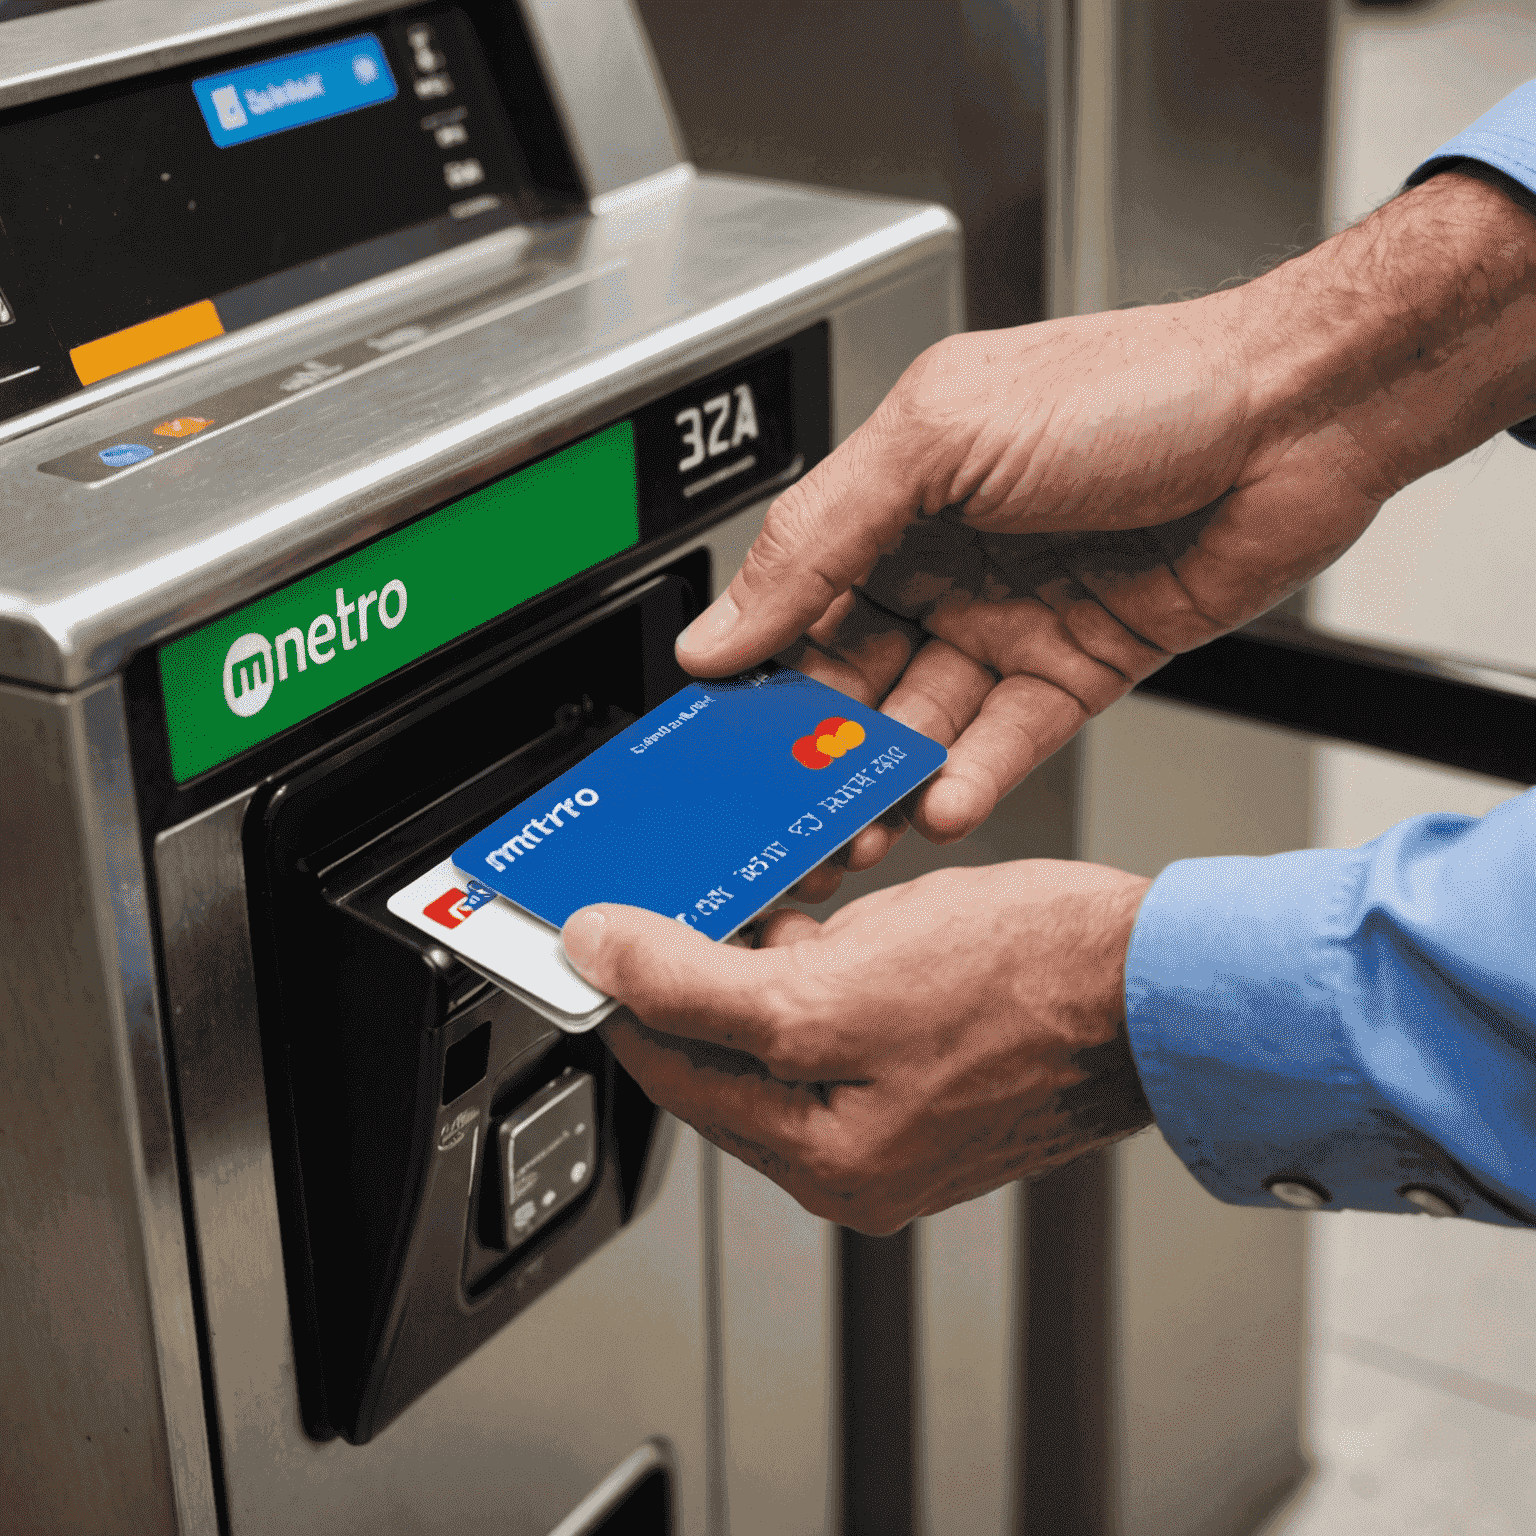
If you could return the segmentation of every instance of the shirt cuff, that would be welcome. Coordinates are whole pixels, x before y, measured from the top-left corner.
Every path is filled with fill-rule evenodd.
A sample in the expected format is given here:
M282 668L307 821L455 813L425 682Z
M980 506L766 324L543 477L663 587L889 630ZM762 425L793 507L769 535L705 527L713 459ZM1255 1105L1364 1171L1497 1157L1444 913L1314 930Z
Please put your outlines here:
M1536 194L1536 81L1530 81L1518 88L1445 144L1411 173L1405 185L1416 186L1446 166L1446 162L1471 158L1491 165Z
M1441 170L1452 168L1457 162L1470 159L1488 163L1536 195L1536 81L1527 82L1447 143L1412 172L1404 185L1413 188ZM1536 448L1536 416L1509 427L1509 435L1527 447Z
M1340 936L1349 932L1370 856L1363 850L1297 852L1266 858L1214 858L1176 862L1154 882L1140 909L1127 956L1126 995L1129 1042L1163 1137L1208 1191L1231 1204L1464 1214L1502 1225L1526 1225L1483 1195L1437 1145L1391 1109L1360 1066L1341 1012L1355 995L1359 956ZM1424 1193L1444 1199L1450 1210L1436 1210Z

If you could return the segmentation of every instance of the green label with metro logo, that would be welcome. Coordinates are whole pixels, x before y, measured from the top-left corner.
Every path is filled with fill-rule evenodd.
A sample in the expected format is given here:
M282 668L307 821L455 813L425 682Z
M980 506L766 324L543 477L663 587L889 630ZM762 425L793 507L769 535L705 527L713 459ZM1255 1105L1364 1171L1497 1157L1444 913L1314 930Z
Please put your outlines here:
M174 778L182 782L266 740L469 631L638 542L639 528L633 425L626 420L500 480L162 648L158 657Z

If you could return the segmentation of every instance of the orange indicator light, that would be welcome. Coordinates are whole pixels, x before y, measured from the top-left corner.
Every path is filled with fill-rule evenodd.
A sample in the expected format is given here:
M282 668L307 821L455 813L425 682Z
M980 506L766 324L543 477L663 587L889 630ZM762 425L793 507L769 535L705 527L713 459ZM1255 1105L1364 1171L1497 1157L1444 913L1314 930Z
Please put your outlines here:
M213 301L204 300L70 349L70 358L82 385L88 385L225 333Z
M169 419L151 428L154 435L173 438L184 438L195 434L214 424L212 419L188 416Z

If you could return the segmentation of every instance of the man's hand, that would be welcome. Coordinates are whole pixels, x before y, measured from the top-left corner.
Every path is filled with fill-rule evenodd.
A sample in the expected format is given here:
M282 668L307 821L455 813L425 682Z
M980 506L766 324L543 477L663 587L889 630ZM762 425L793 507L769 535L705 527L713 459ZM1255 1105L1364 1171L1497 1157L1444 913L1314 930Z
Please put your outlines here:
M697 675L729 674L773 654L952 747L949 763L916 801L911 820L932 841L949 842L978 826L1002 795L1094 715L1169 658L1247 621L1302 585L1359 537L1386 497L1536 409L1536 222L1499 189L1466 175L1441 174L1324 245L1247 286L1189 302L951 337L921 356L866 425L776 502L730 589L678 639L679 660ZM879 862L901 825L888 819L861 833L846 856L853 870ZM825 870L803 882L800 895L827 896L840 875Z
M603 1027L610 1047L648 1096L784 1187L813 1213L878 1234L1125 1136L1151 1121L1124 1035L1123 972L1129 935L1147 880L1092 865L1033 861L941 872L864 897L820 925L804 913L780 911L766 922L757 951L717 945L672 920L621 905L589 907L572 916L564 931L565 952L588 981L628 1004L640 1023L620 1015Z

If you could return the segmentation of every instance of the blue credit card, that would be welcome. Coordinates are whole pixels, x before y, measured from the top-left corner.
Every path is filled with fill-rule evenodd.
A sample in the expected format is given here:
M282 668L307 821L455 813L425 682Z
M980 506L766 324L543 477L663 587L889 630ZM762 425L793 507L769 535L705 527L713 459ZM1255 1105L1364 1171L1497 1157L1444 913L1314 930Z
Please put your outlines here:
M452 865L546 922L559 928L574 911L595 901L630 904L675 917L714 939L726 939L860 830L935 773L948 758L944 747L899 722L791 669L762 669L736 678L690 684L454 852Z

